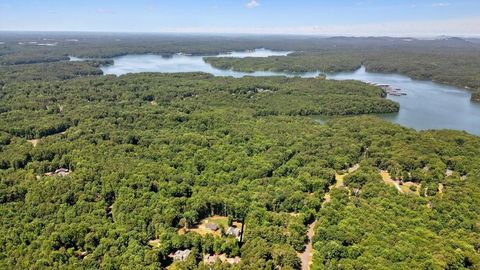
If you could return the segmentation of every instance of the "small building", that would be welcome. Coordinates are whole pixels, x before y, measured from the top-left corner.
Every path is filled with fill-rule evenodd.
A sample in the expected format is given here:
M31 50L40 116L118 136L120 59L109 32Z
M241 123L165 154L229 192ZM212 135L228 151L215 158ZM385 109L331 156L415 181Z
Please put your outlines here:
M233 258L227 258L226 262L227 260L227 263L234 265L232 264L236 264L240 263L241 259L241 258L237 256Z
M213 231L217 231L219 229L218 225L217 225L213 223L207 223L205 226L206 228Z
M240 263L241 259L239 256L233 257L235 258L230 258L225 254L215 254L213 255L207 254L205 255L204 256L204 263L207 265L212 265L219 261L223 263L226 263L231 264L231 265Z
M191 250L187 249L183 250L178 250L172 255L171 256L174 260L175 261L185 261L190 254L191 252Z
M61 176L65 176L69 174L70 173L69 169L64 168L60 168L60 169L55 170L55 175Z
M273 93L273 91L268 89L258 88L256 88L256 92L259 93Z
M206 254L204 257L204 263L208 265L212 265L216 263L217 260L220 260L219 256L215 254L214 255Z
M58 169L53 172L51 172L45 173L45 176L59 176L63 177L68 175L72 172L68 169L64 168L59 168L61 169Z
M238 239L240 239L241 232L240 229L239 229L235 227L229 227L226 232L226 235L233 236Z

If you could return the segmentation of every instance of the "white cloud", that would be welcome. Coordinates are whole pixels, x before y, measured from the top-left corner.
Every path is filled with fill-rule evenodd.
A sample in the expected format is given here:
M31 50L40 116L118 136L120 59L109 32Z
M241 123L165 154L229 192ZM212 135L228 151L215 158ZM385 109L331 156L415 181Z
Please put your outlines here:
M250 9L255 8L261 5L260 4L259 2L255 0L252 0L246 4L246 7Z
M432 4L432 7L445 7L450 6L450 3L438 2L440 3L436 3Z

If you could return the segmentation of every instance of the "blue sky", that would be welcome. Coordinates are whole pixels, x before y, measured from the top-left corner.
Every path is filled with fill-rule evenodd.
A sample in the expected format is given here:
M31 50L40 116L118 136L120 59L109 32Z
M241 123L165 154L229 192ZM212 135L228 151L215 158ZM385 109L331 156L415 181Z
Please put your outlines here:
M0 30L67 31L155 32L185 32L248 33L351 35L480 35L480 0L335 0L150 0L0 0Z

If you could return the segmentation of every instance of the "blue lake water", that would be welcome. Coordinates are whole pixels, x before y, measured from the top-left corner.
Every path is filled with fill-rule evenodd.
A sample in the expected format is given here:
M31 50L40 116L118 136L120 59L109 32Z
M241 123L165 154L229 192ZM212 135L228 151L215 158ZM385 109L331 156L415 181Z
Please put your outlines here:
M471 92L463 89L448 86L428 81L414 80L408 77L396 74L385 74L366 72L364 66L355 72L347 72L327 75L327 79L344 80L357 80L382 84L387 84L395 88L399 88L408 95L404 96L394 96L388 95L388 98L400 103L400 112L395 114L381 115L384 119L409 127L419 130L432 129L450 129L463 130L473 134L480 135L480 104L470 101Z
M104 74L108 74L121 75L129 73L150 72L175 73L182 72L203 72L212 74L216 76L229 76L233 77L256 76L285 76L292 77L296 74L265 71L258 71L251 73L232 71L234 70L225 70L214 68L203 60L204 56L193 56L181 54L176 54L170 57L164 57L157 55L148 54L146 55L127 55L114 58L114 65L102 67ZM252 57L285 56L292 52L287 51L283 52L260 49L243 52L234 52L227 54L218 55L217 57L239 57L237 58ZM318 76L319 72L306 73L297 74L303 77L313 77Z
M463 89L448 86L428 81L414 80L408 77L396 74L386 74L367 72L364 67L354 72L347 72L326 74L328 79L339 80L357 80L390 85L395 88L399 88L408 95L404 96L388 96L387 98L400 103L400 113L379 116L386 120L419 130L432 129L450 129L463 130L473 134L480 135L480 104L470 101L470 92ZM102 67L104 74L110 74L121 75L129 73L150 72L175 73L180 72L203 72L212 74L216 76L230 76L234 77L253 76L298 76L307 78L319 76L320 72L313 72L298 74L264 71L249 73L217 69L204 62L203 56L192 56L177 54L170 57L164 57L156 55L128 55L114 58L114 65ZM253 51L243 52L234 52L229 54L219 55L219 57L258 57L281 56L289 54L291 52L277 52L264 49L258 49Z

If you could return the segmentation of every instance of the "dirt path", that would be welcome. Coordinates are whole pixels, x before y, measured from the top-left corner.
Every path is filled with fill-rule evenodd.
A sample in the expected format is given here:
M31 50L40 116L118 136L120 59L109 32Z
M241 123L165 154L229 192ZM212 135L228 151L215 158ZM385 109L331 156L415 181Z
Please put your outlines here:
M312 240L314 235L314 231L316 220L308 226L307 237L308 238L307 242L306 247L303 253L298 253L300 260L301 258L302 270L310 270L310 267L313 262L313 244ZM336 173L335 178L337 182L329 187L329 192L325 193L324 197L324 201L322 206L331 201L331 197L330 192L333 188L340 188L344 187L343 178L347 175L354 172L360 168L360 164L355 164L354 166L348 169L346 173L340 175L340 174Z
M404 192L401 188L399 184L395 181L393 181L393 183L397 189L400 193L404 193Z
M34 139L30 140L26 140L29 142L35 147L36 147L36 146L40 140L41 139Z
M355 165L348 169L348 172L349 174L354 172L360 168L360 164L355 164Z
M382 170L381 172L380 170L380 175L381 175L384 182L388 184L393 184L400 193L404 193L404 192L400 186L398 182L398 181L393 180L390 175L387 171Z
M336 181L334 185L329 186L329 191L330 191L334 188L340 188L344 187L344 183L343 180L345 176L349 174L354 172L360 168L360 166L359 164L355 164L355 165L348 169L346 173L342 174L335 173L335 177ZM324 201L322 205L322 207L325 203L329 203L331 200L330 192L326 192L324 196Z
M316 221L314 222L308 226L308 231L307 236L308 238L307 242L306 247L303 253L299 253L298 255L301 260L302 266L301 270L309 270L312 263L313 255L313 246L312 239L314 235L314 230L316 222Z
M27 140L29 142L35 147L36 147L38 143L39 143L42 138L38 138L37 139ZM49 135L45 137L43 137L43 138L47 138L46 137L55 135L60 134L64 134L68 131L64 131L62 132L61 132L54 134Z

